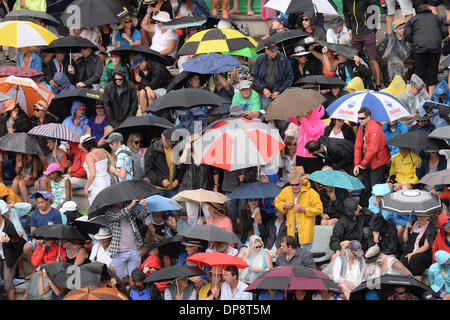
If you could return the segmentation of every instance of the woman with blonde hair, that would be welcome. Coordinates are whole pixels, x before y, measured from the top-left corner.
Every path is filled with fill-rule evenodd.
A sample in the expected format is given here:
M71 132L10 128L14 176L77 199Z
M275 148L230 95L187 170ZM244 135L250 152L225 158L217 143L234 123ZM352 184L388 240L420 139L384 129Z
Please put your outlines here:
M240 280L248 284L257 278L263 273L272 269L273 269L273 264L272 259L268 250L264 246L263 240L259 236L253 235L249 238L248 247L243 253L241 258L250 266L245 269L239 273Z
M16 66L21 67L27 67L35 69L42 72L42 60L36 52L34 47L23 47L19 49L20 53L17 58Z

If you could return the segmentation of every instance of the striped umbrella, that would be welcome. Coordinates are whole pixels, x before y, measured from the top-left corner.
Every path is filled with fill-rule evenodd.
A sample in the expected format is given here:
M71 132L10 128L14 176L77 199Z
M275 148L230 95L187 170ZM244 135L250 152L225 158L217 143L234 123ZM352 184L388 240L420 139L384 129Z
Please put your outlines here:
M232 171L266 164L282 150L285 146L278 130L264 123L243 118L237 119L229 119L216 122L209 126L201 137L194 142L193 146L194 150L193 155L199 162L221 168L228 171Z
M23 78L11 75L5 78L0 78L0 92L5 93L17 102L23 106L26 107L24 111L30 117L34 116L34 112L32 106L40 100L44 100L49 103L54 96L54 94L41 85L29 78Z
M181 49L179 50L178 55L185 55L209 53L214 53L228 52L241 49L248 47L254 48L257 46L257 42L252 38L235 29L217 28L204 30L195 34L187 40Z
M28 134L45 137L74 142L79 143L80 141L81 135L69 127L61 124L55 123L49 123L47 124L41 125L33 127L28 133Z
M57 39L57 36L45 28L38 25L34 23L26 21L6 21L0 23L0 45L4 46L8 46L18 48L24 47L39 46L45 46L52 42L53 40Z

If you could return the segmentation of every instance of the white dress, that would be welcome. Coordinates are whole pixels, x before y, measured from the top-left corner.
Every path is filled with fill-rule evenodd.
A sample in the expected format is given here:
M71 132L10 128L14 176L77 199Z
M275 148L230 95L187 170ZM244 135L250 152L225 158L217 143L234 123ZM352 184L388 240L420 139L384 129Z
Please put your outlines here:
M88 198L90 206L97 195L97 194L103 190L111 185L111 178L108 172L108 158L95 162L95 170L96 174L94 180L90 186L88 190L89 190L89 195ZM88 179L90 174L86 162L82 165L86 171Z

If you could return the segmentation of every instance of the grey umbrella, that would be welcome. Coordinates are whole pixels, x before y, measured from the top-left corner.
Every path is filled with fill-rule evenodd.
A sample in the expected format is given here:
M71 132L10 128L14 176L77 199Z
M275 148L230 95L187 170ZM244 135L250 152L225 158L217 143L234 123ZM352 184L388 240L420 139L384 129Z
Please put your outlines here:
M439 127L433 130L428 136L430 138L449 139L450 139L450 126L446 126L442 127Z
M188 238L210 241L224 242L233 243L239 243L240 241L238 237L232 232L227 231L221 228L217 227L213 225L198 225L194 226L189 226L178 233Z
M56 261L58 262L53 262L42 265L42 268L46 271L48 276L50 279L57 287L62 288L68 288L67 285L68 273L67 269L72 265L68 263L64 262L60 262Z
M19 10L13 10L8 13L4 18L3 21L20 20L25 21L29 21L34 22L34 18L37 18L42 20L47 24L58 26L62 23L57 19L51 15L45 12L38 11L27 9L21 9Z
M42 141L36 137L23 132L18 133L7 134L0 138L0 150L16 152L20 153L44 156L50 151L46 145Z
M102 274L106 274L107 270L106 264L99 262L94 262L79 266L80 278L80 288L84 288L88 286L92 286L99 287L102 275Z
M415 190L401 190L384 196L381 200L381 209L393 212L399 214L431 215L434 212L442 208L442 204L439 198L436 194L423 190L413 189Z
M426 174L426 175L419 180L419 182L430 186L433 186L441 184L450 184L450 169L446 169L446 170L439 171Z

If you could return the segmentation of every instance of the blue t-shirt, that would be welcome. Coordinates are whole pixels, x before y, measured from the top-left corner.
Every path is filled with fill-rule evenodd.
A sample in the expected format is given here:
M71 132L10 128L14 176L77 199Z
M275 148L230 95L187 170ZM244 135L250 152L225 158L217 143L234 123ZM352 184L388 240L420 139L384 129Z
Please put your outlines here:
M258 298L258 300L284 300L284 293L281 291L277 291L274 297L270 297L269 294L268 290L265 290L261 292Z
M138 290L134 289L130 291L130 296L131 300L151 300L150 293L150 288L146 288L148 289L145 289L140 293Z
M30 221L30 226L33 227L40 227L46 225L59 224L63 224L62 219L62 217L60 211L54 208L50 208L52 209L46 214L41 214L39 210L40 209L37 209L32 213Z
M97 124L95 121L96 115L93 115L89 118L88 125L91 129L91 134L97 141L98 142L103 137L104 133L104 129L107 125L107 120L105 116L105 118L101 123Z
M129 42L128 42L122 38L121 33L119 30L116 35L115 40L119 42L121 46L130 46ZM131 41L136 42L134 41L141 40L142 38L142 36L140 32L136 29L135 29L131 37Z

